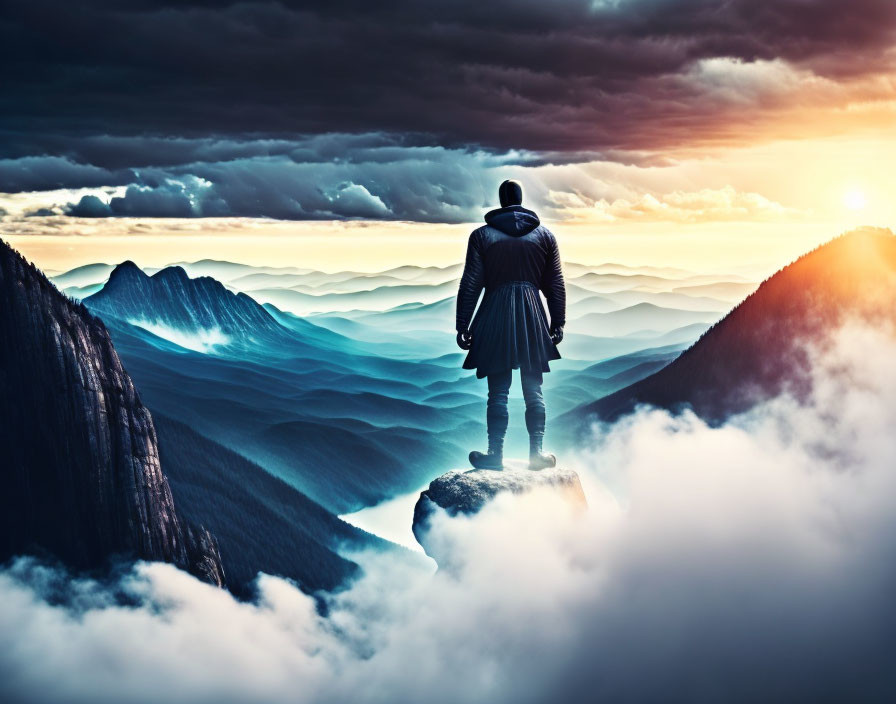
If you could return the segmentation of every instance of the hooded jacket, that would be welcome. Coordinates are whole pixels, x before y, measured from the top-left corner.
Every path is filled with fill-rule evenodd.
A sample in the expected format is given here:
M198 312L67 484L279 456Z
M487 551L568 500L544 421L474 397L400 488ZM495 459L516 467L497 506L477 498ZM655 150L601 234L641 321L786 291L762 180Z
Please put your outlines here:
M468 330L479 296L483 289L487 292L506 282L515 281L529 281L543 292L547 301L551 327L562 327L566 321L566 294L558 246L554 235L542 225L536 213L518 204L489 211L485 217L486 225L470 233L465 266L458 293L455 328L459 332Z
M534 212L519 205L512 205L491 211L485 215L486 224L470 234L465 265L458 292L455 329L459 332L471 330L473 334L472 347L464 363L464 368L476 368L479 377L507 369L520 368L536 371L549 371L548 361L561 357L550 337L548 324L538 291L543 292L548 305L551 328L565 325L566 295L558 247L554 235L542 225ZM477 301L484 289L485 295L474 319Z

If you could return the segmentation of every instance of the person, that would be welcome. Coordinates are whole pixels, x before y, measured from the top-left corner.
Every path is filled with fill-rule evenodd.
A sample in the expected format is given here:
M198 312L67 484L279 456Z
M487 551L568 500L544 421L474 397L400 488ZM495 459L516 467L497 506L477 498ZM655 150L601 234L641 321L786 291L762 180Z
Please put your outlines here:
M530 441L529 469L538 470L556 466L556 457L543 451L545 407L542 391L543 373L550 371L549 362L561 358L557 345L562 341L565 322L566 294L558 246L554 235L542 225L536 213L522 206L523 192L519 182L507 179L499 187L500 207L485 214L485 225L473 231L469 238L464 270L459 286L456 311L457 345L468 352L462 368L476 370L477 378L488 377L487 422L488 452L471 451L469 459L472 466L479 469L503 469L503 445L508 423L507 401L514 369L519 369L526 408L525 419ZM550 316L549 323L538 291L544 293ZM485 293L474 318L474 310L484 288Z

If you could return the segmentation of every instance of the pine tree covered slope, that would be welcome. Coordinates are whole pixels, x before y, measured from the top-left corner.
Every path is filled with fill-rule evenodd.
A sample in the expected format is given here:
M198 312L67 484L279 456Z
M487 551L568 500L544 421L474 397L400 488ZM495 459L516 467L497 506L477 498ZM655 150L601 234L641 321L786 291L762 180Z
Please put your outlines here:
M294 579L304 591L332 590L358 574L358 565L338 555L338 549L400 549L346 523L290 486L236 453L208 439L181 422L156 414L154 418L158 429L161 458L181 509L188 519L209 527L216 535L231 589L246 596L258 571Z

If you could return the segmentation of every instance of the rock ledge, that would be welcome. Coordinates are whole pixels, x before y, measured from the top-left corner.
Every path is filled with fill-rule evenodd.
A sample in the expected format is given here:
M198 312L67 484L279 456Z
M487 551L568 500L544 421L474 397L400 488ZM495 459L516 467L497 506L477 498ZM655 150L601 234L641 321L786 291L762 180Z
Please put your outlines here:
M422 492L415 506L412 529L416 538L429 554L426 536L430 527L430 519L435 511L442 509L452 516L459 514L475 514L499 494L506 492L520 495L536 489L551 488L562 492L572 506L582 508L586 506L585 496L577 473L569 469L556 468L539 471L512 468L501 471L487 470L452 470L433 480L427 489Z

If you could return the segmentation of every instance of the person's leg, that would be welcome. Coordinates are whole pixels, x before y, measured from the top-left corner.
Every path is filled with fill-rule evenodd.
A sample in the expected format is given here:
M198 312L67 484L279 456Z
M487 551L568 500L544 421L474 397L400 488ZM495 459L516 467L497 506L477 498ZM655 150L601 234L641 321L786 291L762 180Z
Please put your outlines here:
M508 398L512 377L511 369L501 373L488 375L487 429L488 433L488 455L503 456L503 446L508 424Z
M524 400L526 405L525 420L530 439L530 455L541 451L544 433L546 412L542 391L542 372L532 372L523 370L520 375Z
M552 455L542 453L546 414L542 390L543 376L540 371L521 371L521 378L523 394L526 406L525 420L530 440L530 469L541 469L555 465L557 459Z
M472 466L478 469L503 469L503 445L508 423L508 414L507 405L512 376L511 369L501 373L488 375L487 429L488 435L488 453L483 453L475 450L470 453L469 458Z

